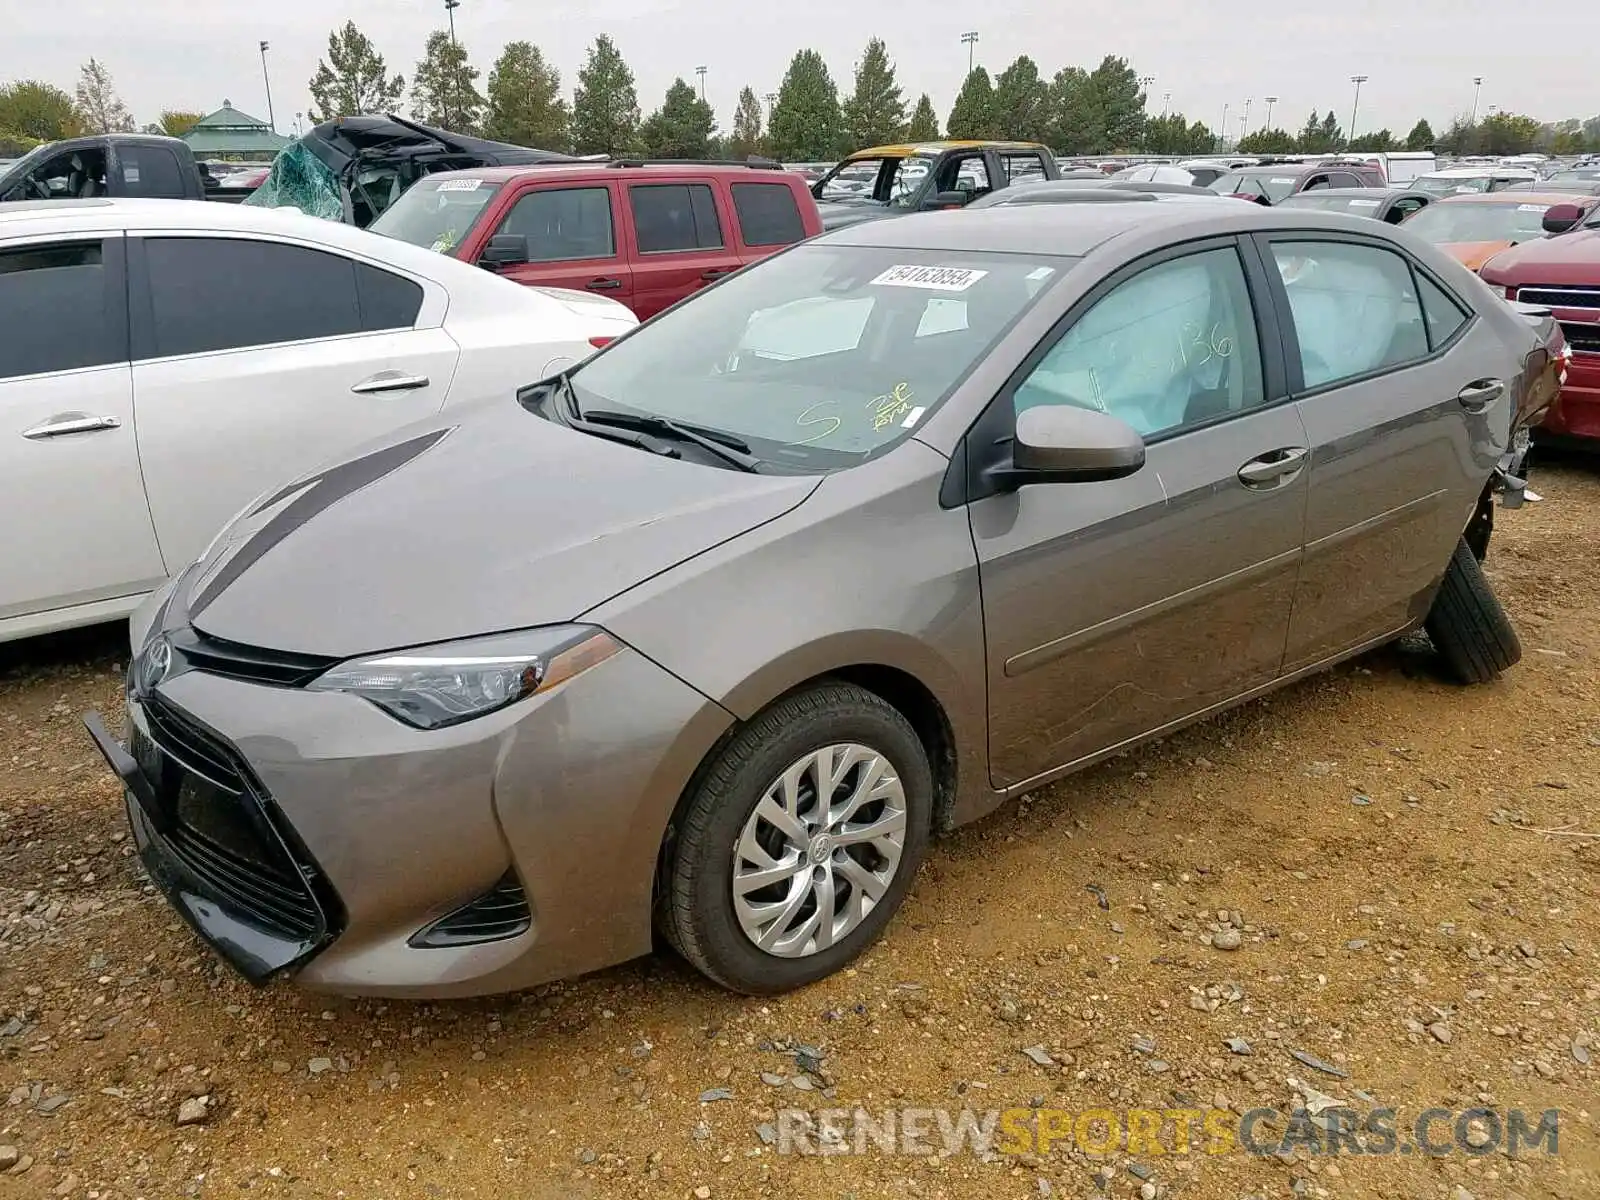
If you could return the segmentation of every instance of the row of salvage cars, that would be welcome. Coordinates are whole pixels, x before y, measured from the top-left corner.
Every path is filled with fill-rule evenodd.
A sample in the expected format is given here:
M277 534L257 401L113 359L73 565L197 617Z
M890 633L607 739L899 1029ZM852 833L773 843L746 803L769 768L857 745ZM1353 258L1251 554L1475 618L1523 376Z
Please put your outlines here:
M1516 663L1521 647L1482 573L1497 492L1515 493L1515 440L1554 401L1560 369L1542 310L1518 311L1451 256L1393 226L1300 209L1129 196L1128 203L1007 203L861 224L812 237L744 267L643 323L599 296L523 287L445 255L301 215L216 205L68 201L0 214L0 326L28 332L0 343L0 504L29 518L3 526L5 635L134 612L124 737L91 713L87 730L122 784L140 858L185 920L245 977L354 993L444 997L517 989L648 953L658 935L712 980L743 993L778 993L836 972L879 936L910 890L931 837L1106 757L1424 627L1452 678L1481 684Z

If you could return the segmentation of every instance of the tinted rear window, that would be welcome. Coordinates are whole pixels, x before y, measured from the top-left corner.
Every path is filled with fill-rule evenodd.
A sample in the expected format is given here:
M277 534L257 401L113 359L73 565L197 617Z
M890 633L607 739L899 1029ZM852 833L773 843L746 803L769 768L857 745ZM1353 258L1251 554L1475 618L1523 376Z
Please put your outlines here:
M736 183L731 187L734 205L745 244L755 246L790 244L806 237L803 222L794 191L786 185L766 183Z
M130 196L164 198L183 198L185 194L184 180L176 155L167 147L135 145L117 148L116 154L125 194Z
M711 186L703 184L632 185L629 190L635 220L638 249L643 253L649 253L720 248L724 245Z

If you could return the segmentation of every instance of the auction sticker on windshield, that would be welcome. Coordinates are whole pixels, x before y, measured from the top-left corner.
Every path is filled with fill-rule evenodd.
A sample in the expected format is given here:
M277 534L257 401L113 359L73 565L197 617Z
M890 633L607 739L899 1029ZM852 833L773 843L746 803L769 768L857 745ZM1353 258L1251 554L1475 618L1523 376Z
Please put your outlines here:
M983 270L949 267L937 267L906 265L898 265L889 268L868 283L878 286L903 287L950 292L963 292L989 273Z
M476 191L481 185L483 180L474 178L465 179L445 180L438 184L437 190L441 192L452 191Z
M1377 207L1380 202L1374 199L1366 199L1356 198L1349 201L1350 207L1360 207L1364 208L1371 207Z

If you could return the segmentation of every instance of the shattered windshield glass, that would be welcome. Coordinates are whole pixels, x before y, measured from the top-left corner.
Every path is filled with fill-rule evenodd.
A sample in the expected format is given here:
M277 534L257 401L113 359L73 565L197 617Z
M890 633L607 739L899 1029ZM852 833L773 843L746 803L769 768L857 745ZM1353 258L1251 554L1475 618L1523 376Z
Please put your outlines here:
M338 181L332 170L313 154L302 141L295 141L278 154L266 179L243 203L268 208L294 207L309 215L341 222L345 215Z

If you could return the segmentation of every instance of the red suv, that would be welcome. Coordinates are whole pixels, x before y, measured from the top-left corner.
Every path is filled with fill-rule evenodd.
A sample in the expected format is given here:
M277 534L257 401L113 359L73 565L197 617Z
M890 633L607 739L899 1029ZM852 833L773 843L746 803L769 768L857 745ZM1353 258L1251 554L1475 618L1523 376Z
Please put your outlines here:
M413 185L369 228L373 231L478 264L522 284L592 291L620 301L644 320L725 274L823 230L805 178L769 162L727 163L613 160L597 162L483 168L433 174Z

